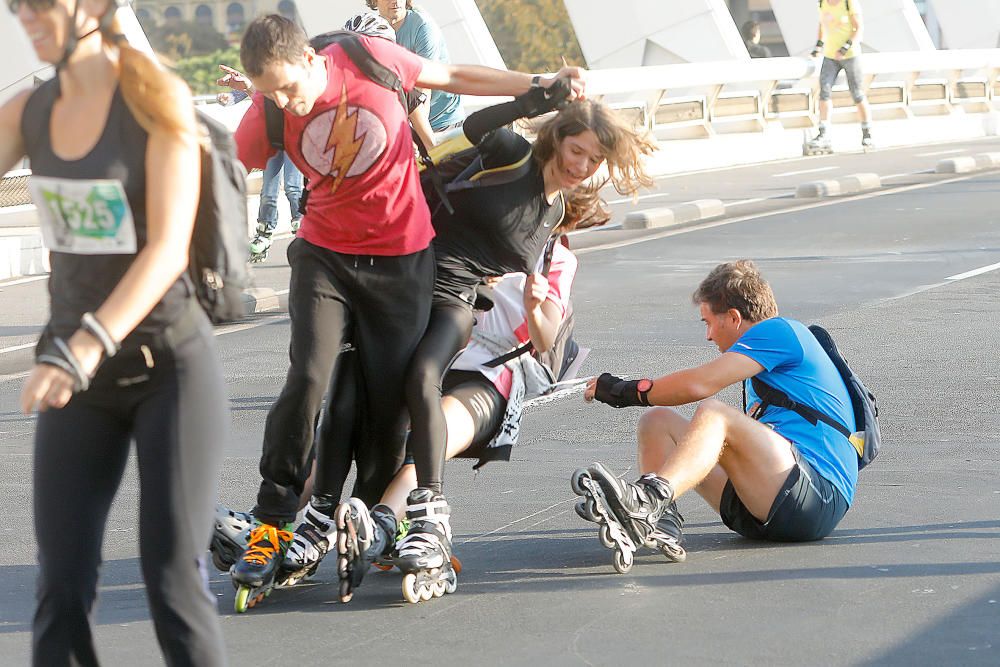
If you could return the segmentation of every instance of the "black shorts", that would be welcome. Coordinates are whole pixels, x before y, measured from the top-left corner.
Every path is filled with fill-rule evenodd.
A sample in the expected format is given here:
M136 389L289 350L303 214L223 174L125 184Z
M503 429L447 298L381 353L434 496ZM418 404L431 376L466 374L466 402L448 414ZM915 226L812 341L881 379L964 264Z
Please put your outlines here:
M479 457L482 449L491 442L501 425L506 408L507 401L490 380L477 371L449 370L444 377L442 392L444 396L451 396L462 404L473 418L475 427L473 440L470 445L459 457Z
M720 504L720 513L723 523L732 530L747 538L780 542L798 542L822 539L832 532L847 511L849 505L841 494L828 480L823 477L793 449L796 462L778 493L770 510L766 521L762 523L745 507L729 480L723 491Z

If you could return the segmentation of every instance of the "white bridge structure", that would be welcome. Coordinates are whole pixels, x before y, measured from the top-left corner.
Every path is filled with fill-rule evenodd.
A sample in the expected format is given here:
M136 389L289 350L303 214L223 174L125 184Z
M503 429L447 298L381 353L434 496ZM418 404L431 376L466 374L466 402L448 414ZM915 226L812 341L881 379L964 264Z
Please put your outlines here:
M818 61L804 56L750 60L737 52L737 57L669 64L593 69L588 73L587 94L602 99L664 142L655 166L659 173L753 162L800 155L804 134L817 123ZM912 50L863 54L866 82L875 120L874 134L878 146L1000 135L1000 48L935 50L922 43ZM9 173L0 185L0 279L46 271L46 258L25 185L27 171ZM39 66L24 56L31 51L19 28L8 15L0 17L0 55L7 64L3 93L31 84ZM860 146L853 103L842 79L834 89L833 141L836 150L857 150ZM445 33L474 39L479 25L469 12L455 11ZM465 98L468 111L499 101L491 98ZM966 2L1000 10L1000 0L961 0ZM230 124L238 121L232 107L223 110L212 104ZM324 5L337 12L355 4L334 0ZM964 20L961 16L941 13L942 24ZM331 18L306 15L302 18L321 23ZM987 39L996 38L989 30L980 32ZM464 3L448 0L454 9ZM881 0L899 5L904 0ZM146 42L140 31L136 42ZM867 8L879 0L867 0ZM814 0L795 0L810 5Z

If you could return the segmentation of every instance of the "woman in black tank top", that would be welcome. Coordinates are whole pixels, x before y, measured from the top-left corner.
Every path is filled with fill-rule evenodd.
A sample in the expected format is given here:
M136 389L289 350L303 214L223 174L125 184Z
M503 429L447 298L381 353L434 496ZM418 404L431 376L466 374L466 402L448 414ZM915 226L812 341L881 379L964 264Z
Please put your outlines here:
M115 18L118 0L8 0L8 5L25 30L40 61L57 65L57 76L34 91L25 91L0 107L0 173L27 155L33 171L30 187L50 259L51 316L36 349L36 362L24 385L20 403L25 414L38 410L34 466L34 513L39 569L33 643L34 664L98 664L89 622L95 597L104 526L134 440L140 476L140 557L159 646L169 664L216 665L226 662L215 606L201 571L212 524L214 484L229 421L224 384L207 317L195 304L185 270L199 192L200 138L188 87L126 41Z

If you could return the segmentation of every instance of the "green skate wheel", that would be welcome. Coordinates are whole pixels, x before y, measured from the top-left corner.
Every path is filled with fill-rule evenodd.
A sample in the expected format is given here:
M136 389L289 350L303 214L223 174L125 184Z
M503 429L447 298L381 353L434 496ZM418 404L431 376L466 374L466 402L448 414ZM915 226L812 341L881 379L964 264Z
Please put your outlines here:
M241 584L237 590L236 596L234 604L234 609L236 613L244 613L249 609L248 601L250 592L250 588Z
M402 580L402 593L407 602L414 604L418 603L420 601L420 597L416 582L416 575L413 573L407 573Z

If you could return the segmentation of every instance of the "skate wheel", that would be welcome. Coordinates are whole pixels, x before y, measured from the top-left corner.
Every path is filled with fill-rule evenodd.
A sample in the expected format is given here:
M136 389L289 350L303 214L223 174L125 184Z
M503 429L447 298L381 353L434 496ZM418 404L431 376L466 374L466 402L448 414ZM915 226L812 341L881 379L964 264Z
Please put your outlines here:
M431 584L420 586L418 592L420 601L429 601L433 596L434 591Z
M450 594L454 593L457 589L457 576L456 571L451 571L446 576L446 586L445 593Z
M348 565L349 563L347 557L343 555L339 555L337 563L338 575L342 577L348 576Z
M420 598L416 583L416 575L412 573L408 573L403 577L402 584L402 593L407 602L415 604L419 602Z
M348 546L348 537L346 531L337 530L337 546L338 554L345 555L347 554Z
M598 536L601 543L604 547L610 549L615 547L615 543L610 534L610 527L606 524L601 524L599 528L599 532Z
M448 584L446 579L442 579L432 584L431 590L433 597L438 598L443 596L447 591Z
M614 560L613 564L616 571L621 574L626 574L632 568L633 562L632 554L623 551L619 549L616 549L614 555Z
M457 556L452 555L450 560L452 567L456 573L461 573L463 567L461 562Z
M392 570L393 566L389 564L380 563L378 562L373 563L375 568L381 571L386 572Z
M351 601L353 594L350 587L350 583L348 579L344 579L340 581L339 588L339 598L342 603L347 603Z
M250 591L249 587L240 585L238 586L234 606L235 613L245 613L249 607L248 600Z
M221 572L228 572L231 566L231 563L227 563L222 557L220 553L216 551L212 551L211 556L213 565Z
M570 482L572 491L577 495L584 496L588 495L588 490L582 483L582 479L586 478L590 479L590 472L585 468L578 469L572 474Z
M660 549L661 553L671 562L684 562L686 559L686 551L681 547L669 547L665 546Z

